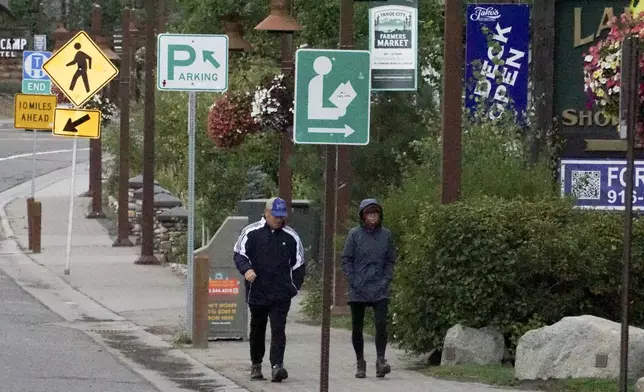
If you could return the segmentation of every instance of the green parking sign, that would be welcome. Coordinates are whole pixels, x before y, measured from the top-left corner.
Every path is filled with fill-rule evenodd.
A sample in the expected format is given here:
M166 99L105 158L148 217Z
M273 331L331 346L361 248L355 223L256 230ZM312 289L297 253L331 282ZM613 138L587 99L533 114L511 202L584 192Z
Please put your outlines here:
M369 144L371 88L370 65L370 51L348 50L300 49L296 53L294 120L294 143L302 144L365 145Z

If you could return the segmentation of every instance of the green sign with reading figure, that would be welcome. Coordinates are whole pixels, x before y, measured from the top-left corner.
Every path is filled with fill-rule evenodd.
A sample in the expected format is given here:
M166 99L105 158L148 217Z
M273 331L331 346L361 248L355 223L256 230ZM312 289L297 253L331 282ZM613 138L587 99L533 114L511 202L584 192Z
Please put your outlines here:
M296 53L294 120L294 142L300 144L367 145L369 141L370 118L371 82L370 74L371 60L369 51L348 50L299 49Z

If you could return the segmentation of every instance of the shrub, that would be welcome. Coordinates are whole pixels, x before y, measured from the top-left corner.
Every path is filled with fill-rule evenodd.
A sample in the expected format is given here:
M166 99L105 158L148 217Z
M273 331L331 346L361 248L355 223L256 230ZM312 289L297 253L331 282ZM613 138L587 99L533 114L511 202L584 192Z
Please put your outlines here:
M419 204L415 219L407 221L408 228L399 239L399 260L396 271L392 304L394 335L404 348L419 354L440 346L448 328L457 323L477 328L489 325L498 327L513 346L526 328L555 323L565 316L590 314L616 321L620 315L620 285L623 217L618 213L575 210L569 201L557 198L530 201L519 199L513 200L486 197L447 205ZM634 302L633 320L636 324L644 322L642 278L644 246L644 224L639 221L634 225L632 298Z

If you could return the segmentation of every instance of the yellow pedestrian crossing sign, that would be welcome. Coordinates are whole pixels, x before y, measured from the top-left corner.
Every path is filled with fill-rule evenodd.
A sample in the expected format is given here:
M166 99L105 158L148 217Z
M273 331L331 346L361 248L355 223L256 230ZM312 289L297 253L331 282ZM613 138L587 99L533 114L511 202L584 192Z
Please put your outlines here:
M56 52L52 56L48 61L44 63L43 68L50 78L56 85L75 106L81 106L102 89L118 75L118 70L85 31L80 31L70 40Z

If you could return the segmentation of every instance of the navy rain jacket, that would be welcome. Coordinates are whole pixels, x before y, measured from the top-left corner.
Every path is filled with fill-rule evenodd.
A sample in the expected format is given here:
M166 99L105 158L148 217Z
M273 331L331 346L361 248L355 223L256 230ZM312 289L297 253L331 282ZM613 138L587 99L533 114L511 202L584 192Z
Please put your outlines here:
M360 204L359 213L361 225L350 230L347 236L342 257L342 266L349 285L349 303L373 303L389 298L389 289L393 276L396 253L392 233L382 226L383 217L382 210L376 199L365 199ZM380 207L381 213L380 221L377 227L370 229L364 225L363 214L364 209L370 205L376 205Z
M254 282L250 282L244 279L246 287L246 302L252 305L270 305L277 301L288 300L294 297L300 289L304 279L305 271L303 246L297 233L285 224L281 229L273 230L263 217L260 221L250 224L244 228L234 246L234 261L237 269L243 275L250 269L254 270L257 276Z

